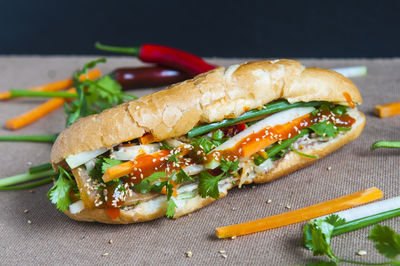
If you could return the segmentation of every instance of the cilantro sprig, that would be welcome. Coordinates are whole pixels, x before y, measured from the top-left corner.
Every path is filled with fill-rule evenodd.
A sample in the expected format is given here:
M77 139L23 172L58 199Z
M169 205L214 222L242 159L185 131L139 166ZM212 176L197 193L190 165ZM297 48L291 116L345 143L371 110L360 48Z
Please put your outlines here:
M47 196L53 204L56 204L57 209L64 212L64 211L68 210L69 206L73 203L73 200L71 194L72 191L77 191L77 187L76 182L66 170L59 166L59 176L56 182L52 188L48 191Z
M209 172L205 171L200 172L199 177L198 192L200 196L204 198L208 196L218 200L220 194L218 186L218 182L224 178L236 172L239 168L239 161L230 161L222 159L220 163L222 173L217 176L212 176Z
M322 261L317 264L309 264L312 265L336 265L341 262L370 265L400 264L400 260L393 260L382 263L377 263L354 261L341 258L334 254L331 248L331 237L338 234L336 229L345 227L348 225L347 231L348 231L360 228L362 226L353 226L354 221L348 222L336 215L331 215L324 219L318 219L310 221L303 229L303 243L308 249L312 250L314 256L325 255L330 258L330 262ZM372 228L368 238L373 241L378 252L389 259L395 259L400 253L400 235L387 226L383 226L378 224ZM369 224L364 224L365 226Z
M104 76L94 81L89 79L82 81L78 78L83 74L87 74L88 70L95 67L99 63L105 63L107 59L101 58L87 63L81 70L74 73L74 86L78 95L77 99L64 105L65 111L67 115L66 126L67 127L82 117L97 113L122 103L127 100L132 100L137 98L136 96L123 93L121 85L109 76Z

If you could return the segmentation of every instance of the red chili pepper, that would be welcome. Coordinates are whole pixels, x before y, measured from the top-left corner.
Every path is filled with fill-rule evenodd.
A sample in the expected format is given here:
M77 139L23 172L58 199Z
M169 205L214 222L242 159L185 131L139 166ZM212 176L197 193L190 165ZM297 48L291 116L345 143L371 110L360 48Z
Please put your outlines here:
M179 71L170 68L155 66L150 67L141 67L119 68L115 70L109 75L115 79L122 87L123 89L127 89L146 88L164 86L172 84L188 79L188 75Z
M154 63L176 69L186 73L192 77L202 73L206 72L215 68L216 66L209 64L199 57L181 50L176 49L164 46L151 44L145 44L141 46L137 47L119 47L113 46L103 45L98 42L94 45L97 49L105 51L113 52L130 54L138 57L141 61L150 63Z

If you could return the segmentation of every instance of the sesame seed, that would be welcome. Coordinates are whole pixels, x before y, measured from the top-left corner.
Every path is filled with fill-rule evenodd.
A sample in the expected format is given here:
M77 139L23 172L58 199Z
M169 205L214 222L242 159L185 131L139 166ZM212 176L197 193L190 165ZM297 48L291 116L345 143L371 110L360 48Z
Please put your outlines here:
M29 166L33 165L32 164L32 162L28 161L27 164Z
M222 254L226 253L226 251L224 250L219 250L219 253Z
M226 258L227 258L227 255L225 254L221 254L221 257Z
M32 224L32 221L31 220L27 220L28 225L29 224Z
M154 158L153 161L154 162L158 161Z
M107 242L110 244L113 244L114 241L111 239Z
M358 256L362 256L367 255L367 251L363 250L359 250L357 253Z
M236 236L232 236L231 239L232 240L236 239Z
M25 208L24 213L28 213L29 211L30 210L26 209Z
M273 200L269 199L265 202L268 204L270 204L272 201Z
M109 255L109 253L103 253L102 256L105 257Z
M291 206L290 205L286 205L285 208L287 209L291 209Z
M329 171L333 168L330 166L326 169Z
M233 207L232 210L233 211L235 211L237 209Z
M186 257L190 258L191 256L192 258L192 252L190 251L186 251L185 253Z
M140 109L140 106L136 106L136 110Z

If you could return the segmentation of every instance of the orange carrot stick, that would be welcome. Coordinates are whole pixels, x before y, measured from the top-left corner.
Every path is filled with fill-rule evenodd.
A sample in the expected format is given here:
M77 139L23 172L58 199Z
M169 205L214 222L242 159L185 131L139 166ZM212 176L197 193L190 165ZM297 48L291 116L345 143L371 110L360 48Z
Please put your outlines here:
M253 137L251 134L248 138L250 140L246 140L245 143L241 144L240 147L242 149L241 153L241 157L249 157L270 145L278 141L279 139L273 138L271 134L267 137L263 138L260 136L256 136L260 133L255 133ZM310 113L305 115L285 124L273 127L270 131L275 135L288 136L288 132L293 131L293 128L296 127L301 130L305 125L303 122L307 120L310 116ZM266 130L262 130L263 133Z
M381 118L384 118L400 114L400 102L394 102L396 103L392 103L383 105L376 105L374 111L375 114Z
M224 227L220 227L216 229L216 234L218 238L225 238L244 235L254 233L284 226L308 220L325 215L357 206L382 198L383 194L382 191L375 187L372 187L367 189L331 200L303 208L289 212L252 221L240 224L232 225Z
M38 91L56 91L63 90L69 88L73 85L73 80L74 79L70 78L68 79L60 80L58 81L30 88L27 90ZM82 74L78 80L82 81L86 80L88 78L92 80L97 78L101 76L101 71L98 69L93 69L86 74L88 75ZM0 100L10 99L11 93L9 92L0 92Z
M30 124L36 121L42 117L62 106L65 103L66 99L62 98L54 98L50 100L49 100L33 109L18 116L10 119L6 121L6 128L13 130L16 130L20 128ZM68 90L68 92L74 93L75 89L71 88L73 89Z

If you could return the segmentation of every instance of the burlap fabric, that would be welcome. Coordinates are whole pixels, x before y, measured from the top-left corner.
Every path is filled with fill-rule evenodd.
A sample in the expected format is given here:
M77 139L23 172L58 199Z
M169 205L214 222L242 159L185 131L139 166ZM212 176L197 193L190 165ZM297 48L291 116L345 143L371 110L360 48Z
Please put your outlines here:
M396 101L400 101L400 59L347 60L337 59L303 59L304 65L330 68L357 65L368 65L368 76L354 79L365 100L360 108L367 116L366 128L360 138L311 166L270 183L231 190L227 197L190 215L177 220L161 219L152 222L120 226L78 222L71 220L56 209L45 197L50 184L31 191L25 190L20 191L0 192L0 264L8 265L53 264L112 264L116 265L129 264L146 265L167 264L180 265L184 264L205 265L225 264L268 265L293 265L316 261L311 252L303 248L300 242L303 223L238 238L234 240L218 240L214 232L216 227L255 219L288 211L285 206L289 204L292 210L374 186L384 190L384 199L399 195L399 172L400 150L379 150L372 152L368 149L375 140L400 140L400 116L384 119L380 119L372 115L373 105ZM0 91L16 88L26 88L68 77L92 57L4 57L0 58ZM0 146L0 177L23 173L29 166L49 162L50 144L20 143L2 142ZM369 228L333 238L332 246L335 252L343 258L378 262L380 258L373 250L373 245L366 238ZM64 112L60 109L34 124L15 132L0 128L0 135L35 134L47 134L59 132L64 126ZM7 119L30 109L44 100L38 99L20 99L0 103L0 121L4 124ZM118 67L140 65L136 59L125 57L109 58L108 63L100 67L105 74ZM246 61L243 59L209 59L212 63L226 65ZM400 231L398 218L384 222ZM150 93L155 90L134 91L139 96ZM362 249L369 253L360 258L355 253ZM190 259L184 255L188 250L193 254ZM226 259L220 254L219 250L226 250ZM273 201L266 205L268 199Z

